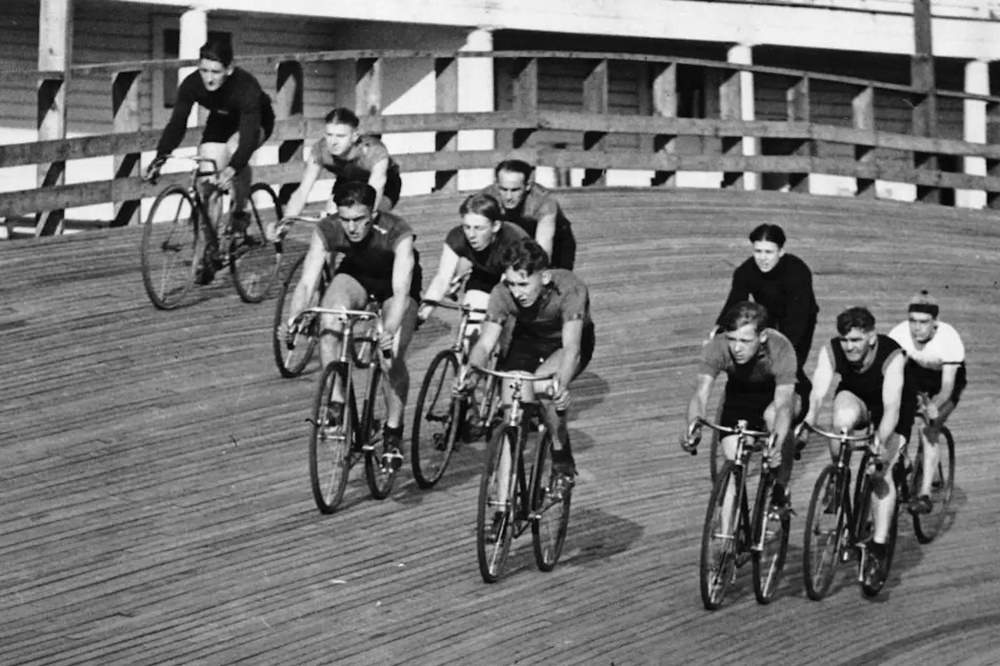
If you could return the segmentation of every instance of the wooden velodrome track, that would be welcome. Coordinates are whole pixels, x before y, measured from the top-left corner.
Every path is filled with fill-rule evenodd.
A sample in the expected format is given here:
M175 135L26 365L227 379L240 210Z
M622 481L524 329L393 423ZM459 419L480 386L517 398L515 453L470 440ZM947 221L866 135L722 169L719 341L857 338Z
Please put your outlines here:
M552 574L535 570L527 535L515 543L510 572L498 585L484 585L477 570L473 532L481 443L462 448L437 490L419 491L406 468L389 500L371 501L361 476L353 478L342 510L329 517L316 512L307 486L306 421L318 373L283 381L272 363L269 332L274 299L257 306L240 303L226 275L177 312L156 312L141 289L136 228L0 245L0 453L0 591L0 663L70 664L227 663L774 663L995 663L1000 661L1000 578L998 408L1000 364L992 344L1000 314L1000 233L994 213L783 194L609 189L561 193L579 238L578 272L590 285L599 341L595 359L578 381L572 433L581 471L564 556ZM721 305L733 267L748 256L747 231L762 221L780 222L789 234L788 249L811 264L822 312L809 369L841 308L858 303L870 305L884 330L905 317L905 303L916 288L927 287L942 300L942 317L962 331L968 347L970 385L951 423L959 441L954 523L936 542L921 547L904 518L894 567L885 591L876 600L864 600L845 565L830 596L820 603L806 599L801 581L802 523L811 486L827 455L815 440L795 472L792 540L779 598L768 607L755 604L747 566L722 611L704 611L697 587L698 544L709 488L706 454L691 458L676 446L701 341ZM426 284L461 197L431 195L404 200L398 208L419 232ZM418 332L411 354L411 401L432 353L447 343L451 321L445 313ZM294 231L301 252L308 228Z

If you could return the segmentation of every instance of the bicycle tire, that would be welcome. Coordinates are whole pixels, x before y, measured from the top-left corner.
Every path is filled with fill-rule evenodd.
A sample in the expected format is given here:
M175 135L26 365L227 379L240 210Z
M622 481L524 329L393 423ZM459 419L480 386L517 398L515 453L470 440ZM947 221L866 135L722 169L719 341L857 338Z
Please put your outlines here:
M144 224L140 251L142 279L147 296L157 309L168 310L178 307L195 282L195 269L199 232L199 214L195 201L183 186L171 185L162 190L156 197Z
M452 386L458 374L459 363L453 350L442 350L434 357L423 378L416 402L411 433L411 469L418 486L423 489L432 488L442 477L453 453L463 399L452 396Z
M930 514L912 514L914 533L919 543L924 544L932 542L945 528L950 515L949 510L954 488L955 462L955 447L952 434L947 427L942 427L938 445L939 457L935 478L932 482L931 498L933 503L933 508ZM910 497L916 497L920 489L923 473L923 447L919 446L914 466Z
M804 528L803 561L803 576L807 596L814 601L822 600L828 593L841 558L849 512L845 478L835 465L828 465L821 472L815 483L810 500ZM833 513L829 513L830 503L833 503Z
M242 300L248 303L259 303L264 299L277 277L281 256L275 244L266 239L265 228L268 222L279 223L282 217L281 205L271 187L265 183L256 183L251 188L249 200L250 206L250 219L246 230L231 229L230 244L230 270L236 290Z
M317 508L324 514L332 513L339 505L343 497L353 459L352 451L354 438L354 412L353 398L346 384L348 368L345 363L333 362L325 367L321 376L314 404L311 434L309 448L309 463L311 487ZM332 401L333 389L336 381L343 383L345 393L350 396L349 400L335 405ZM340 426L336 428L329 427L329 418L339 409Z
M762 550L752 550L753 577L755 596L759 604L768 604L773 600L782 574L788 547L790 519L787 512L779 513L770 510L772 489L775 481L773 473L769 471L763 471L758 485L753 516L754 525L753 536L754 544L762 544ZM760 539L762 532L765 538Z
M509 472L504 478L500 478L500 461L504 446L513 453L518 432L515 428L505 427L496 431L490 443L480 483L476 528L477 556L480 573L485 583L496 583L503 574L513 538L515 517L520 491L516 477L517 463L512 459ZM508 502L501 504L498 499L499 487L501 483L508 484Z
M391 493L398 470L390 465L382 465L383 455L386 451L383 434L383 428L387 416L384 392L386 387L381 380L381 369L377 362L365 369L356 369L353 374L355 383L359 377L367 376L367 380L360 394L365 396L358 433L364 449L365 469L366 480L372 497L379 500L385 499Z
M317 332L318 318L313 318L309 326L289 340L286 327L292 315L291 306L294 292L301 276L305 255L302 255L292 266L291 270L281 283L276 301L272 333L272 347L274 359L280 374L287 378L295 377L302 373L314 354L317 344ZM321 290L317 289L311 301L304 306L313 307L319 304Z
M705 608L709 610L716 610L721 606L728 588L733 581L735 575L737 554L736 545L741 527L739 523L741 501L732 501L730 518L731 534L724 534L722 530L725 493L731 477L735 477L734 482L738 490L740 480L732 463L727 461L719 471L709 499L701 542L700 569L699 583L702 600Z
M546 429L538 442L531 494L532 527L533 547L536 564L540 571L549 572L555 567L561 555L567 532L570 514L572 487L565 488L560 497L551 497L551 490L556 478L552 465L552 434Z

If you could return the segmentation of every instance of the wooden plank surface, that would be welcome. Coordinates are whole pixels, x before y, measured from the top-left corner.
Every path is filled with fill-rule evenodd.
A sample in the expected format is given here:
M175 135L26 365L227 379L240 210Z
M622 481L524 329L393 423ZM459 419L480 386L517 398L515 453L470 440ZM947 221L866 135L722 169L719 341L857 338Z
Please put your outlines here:
M477 571L473 532L482 443L461 449L438 489L419 491L406 469L389 500L370 500L361 476L353 478L342 510L329 517L315 511L308 488L305 422L318 373L283 381L273 367L269 335L274 299L257 306L240 303L227 276L196 293L184 309L164 313L151 308L140 284L136 228L0 244L0 362L5 380L0 387L0 590L0 664L284 663L832 663L989 663L1000 660L996 508L1000 498L997 412L1000 363L990 341L1000 314L1000 233L991 214L936 207L770 193L604 189L561 193L579 241L578 272L591 286L598 345L591 367L576 381L572 433L580 470L564 558L551 574L535 570L527 536L515 543L510 572L498 585L484 585ZM859 302L871 306L883 330L905 317L905 303L916 288L927 287L941 300L942 318L958 327L968 346L970 384L951 422L959 443L955 523L938 541L921 547L904 518L894 568L885 592L873 602L863 599L845 566L829 598L819 603L806 599L801 581L802 525L808 493L826 455L815 442L796 469L793 486L794 520L786 575L774 604L757 606L746 569L726 606L715 614L702 610L697 587L698 546L708 489L707 456L688 457L676 444L702 338L722 305L731 270L748 255L747 232L761 221L780 222L790 237L787 249L811 264L822 311L810 367L839 310ZM438 195L403 200L398 209L417 229L427 284L461 196ZM441 314L417 334L409 363L415 386L434 352L447 343L452 320ZM302 251L309 229L296 228L292 251Z

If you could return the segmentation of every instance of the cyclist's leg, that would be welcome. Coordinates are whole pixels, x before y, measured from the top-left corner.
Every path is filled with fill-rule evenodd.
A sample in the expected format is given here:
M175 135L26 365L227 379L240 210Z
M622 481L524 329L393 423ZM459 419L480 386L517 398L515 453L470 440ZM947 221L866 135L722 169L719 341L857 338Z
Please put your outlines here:
M772 491L773 497L783 503L790 481L796 449L796 442L791 428L783 441L777 443L769 461L769 465L774 475L774 485ZM773 402L764 410L764 419L768 432L773 432L776 415L776 410ZM802 410L800 394L796 393L792 399L793 416Z
M405 301L403 318L395 337L392 358L387 363L386 374L390 390L386 393L387 403L387 416L386 425L391 428L402 428L403 416L409 384L409 375L406 363L406 352L412 339L417 317L418 303L407 294ZM392 309L395 305L396 296L392 296L382 303L383 314Z
M860 398L850 391L841 391L835 394L833 405L833 416L832 423L834 431L838 432L845 429L849 432L869 425L871 418L868 408ZM834 440L829 440L829 448L832 462L836 462L839 451L839 443Z
M367 292L356 279L349 275L341 273L335 275L321 298L320 305L324 308L362 309L367 305L368 299ZM339 318L333 315L321 315L319 325L319 342L322 367L338 359L343 337L343 325ZM343 387L337 386L334 391L334 400L338 401L343 399L342 395Z
M462 305L467 307L485 310L488 304L489 298L489 291L474 288L467 286L462 299ZM470 313L466 330L466 336L470 350L478 338L482 322L484 319L485 315L481 313ZM467 260L460 258L459 263Z
M199 157L207 158L213 160L216 166L217 172L221 172L228 164L231 155L226 142L211 140L211 136L205 138L198 148ZM214 188L210 190L206 187L202 192L203 198L209 207L209 214L214 224L218 224L222 213L222 200L221 196L208 197L208 194L215 192ZM217 228L212 231L217 232Z
M906 438L897 432L891 437L889 442L883 444L883 473L873 478L873 487L872 499L874 519L873 542L880 544L886 544L896 502L896 490L895 485L892 481L892 471L906 442Z

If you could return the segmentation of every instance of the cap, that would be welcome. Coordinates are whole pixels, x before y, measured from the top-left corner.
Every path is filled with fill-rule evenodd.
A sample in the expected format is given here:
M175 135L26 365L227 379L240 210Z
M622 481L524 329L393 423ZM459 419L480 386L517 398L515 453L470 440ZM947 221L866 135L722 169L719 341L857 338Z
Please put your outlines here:
M939 312L939 307L935 299L929 295L928 291L925 288L909 300L908 312L916 312L928 314L936 318Z

